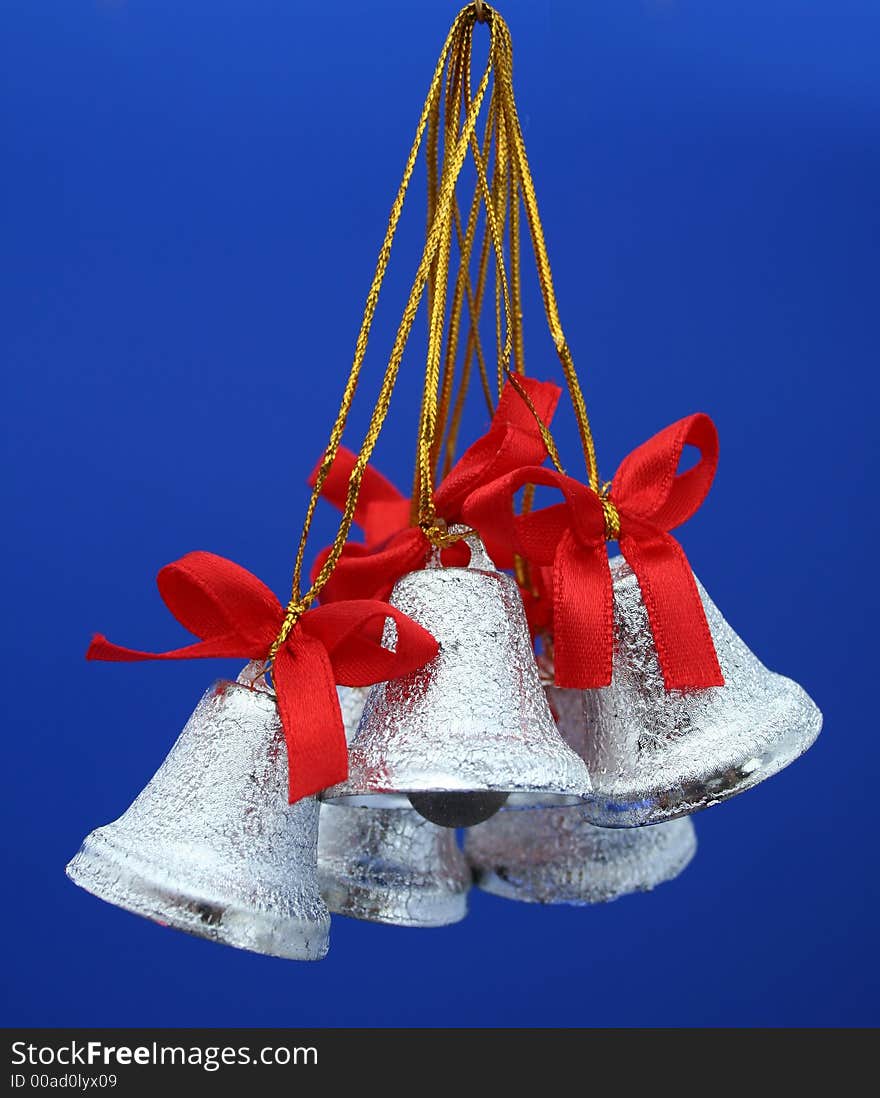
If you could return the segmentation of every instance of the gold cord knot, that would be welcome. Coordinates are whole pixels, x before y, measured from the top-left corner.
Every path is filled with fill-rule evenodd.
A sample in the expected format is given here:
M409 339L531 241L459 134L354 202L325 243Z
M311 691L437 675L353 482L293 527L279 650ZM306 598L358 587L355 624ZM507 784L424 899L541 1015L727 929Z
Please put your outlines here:
M620 533L620 516L616 506L609 496L611 482L604 483L599 494L603 509L605 524L605 538L610 541L619 539Z
M419 527L426 538L436 549L445 549L475 533L472 529L467 529L454 533L449 533L447 523L443 518L436 518L430 519L424 519L419 523Z
M291 600L286 609L284 618L278 634L270 649L267 662L272 662L281 646L285 643L300 618L307 609L307 605L303 601Z

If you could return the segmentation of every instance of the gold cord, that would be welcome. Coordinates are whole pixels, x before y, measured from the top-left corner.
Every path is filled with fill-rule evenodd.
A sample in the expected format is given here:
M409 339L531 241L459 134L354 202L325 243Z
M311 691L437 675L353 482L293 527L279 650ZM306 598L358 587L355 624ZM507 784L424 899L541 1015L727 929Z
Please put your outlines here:
M466 288L470 320L470 324L458 389L449 420L441 478L448 474L454 461L458 436L464 407L464 402L469 386L473 358L476 357L483 395L490 417L495 409L479 332L479 322L488 270L489 236L485 232L480 253L476 291L472 290L469 280Z
M522 385L518 376L514 373L508 370L507 377L513 387L529 409L537 425L549 457L556 470L564 475L564 471L555 442L549 429L540 416L530 396Z
M458 211L457 199L453 193L449 218L441 225L441 243L433 265L433 299L429 312L427 358L417 438L411 513L412 524L420 524L430 517L430 501L433 497L432 484L424 469L433 465L425 451L433 449L441 414L442 402L440 397L441 375L440 365L442 353L447 294L451 261L452 227ZM470 71L470 37L464 35L450 61L445 87L443 129L443 162L440 170L441 186L448 179L451 168L450 153L458 139L459 103L462 85ZM439 131L440 101L433 106ZM454 300L450 328L450 339L457 309ZM433 175L438 173L436 162L431 168ZM429 151L436 160L437 151L435 147Z
M455 19L442 49L417 126L416 134L405 165L403 177L391 209L388 225L380 250L375 273L367 297L363 316L356 343L353 361L340 406L323 459L317 473L314 488L308 505L296 556L289 611L295 614L297 605L308 606L323 585L314 585L305 597L300 597L302 571L308 535L323 487L337 454L359 380L380 292L390 257L392 245L420 147L435 100L439 96L443 72L449 55L467 21L467 8ZM345 508L334 545L337 560L351 525L365 461L362 467L357 463L350 479ZM326 570L326 580L333 570Z
M421 413L413 505L413 518L435 544L439 544L433 495L434 466L436 461L439 416L440 356L443 314L445 306L445 286L449 276L449 248L455 212L454 204L449 225L443 228L444 247L439 251L436 267L435 307L430 328L428 357ZM496 199L502 208L506 197L506 156L501 154L501 141L496 152L496 180L495 193L490 189L482 150L472 125L468 137L486 217L487 230L495 252L496 268L496 330L499 349L498 371L500 392L512 351L511 304L504 259L503 226L499 221ZM463 99L467 119L473 110L474 102L467 87L469 82L470 37L462 43L452 76L447 84L447 119L444 150L444 170L446 170L446 149L453 138L455 123L448 109L450 103L456 103L462 81L468 94ZM497 45L499 40L493 23L491 30L489 67L498 66ZM461 304L461 296L454 303L454 312L450 326L450 335L455 335ZM502 338L502 307L506 321ZM494 113L490 99L489 125Z
M620 534L621 522L619 513L616 506L609 496L612 482L607 482L602 485L599 493L603 509L605 524L605 538L610 541L618 540Z
M436 468L444 430L450 417L457 354L459 341L463 303L466 297L471 324L468 347L463 363L457 399L467 390L472 352L470 340L475 328L478 336L479 306L476 301L470 278L470 265L480 209L480 190L474 190L466 228L462 233L460 213L456 202L453 207L453 217L459 256L459 265L448 323L448 332L438 415L438 429L432 454L432 465ZM491 139L494 116L493 103L489 109L481 156L486 160ZM456 398L452 416L459 407L459 402ZM492 407L490 395L489 407L491 413ZM477 293L480 300L483 294ZM482 355L481 347L478 353Z
M505 44L499 52L499 74L502 85L502 101L511 138L519 184L528 221L541 291L548 323L564 373L577 422L587 468L588 481L593 490L599 492L599 479L595 448L584 399L572 358L561 324L543 228L540 218L536 195L517 112L512 83L512 43L509 30L501 19L492 19L499 24L499 36Z
M602 498L608 536L620 531L615 505L600 490L594 444L581 388L561 325L544 234L513 93L511 35L503 19L488 4L469 3L455 18L438 59L382 242L356 342L352 364L306 512L297 550L290 598L279 633L270 650L270 661L327 582L339 559L352 524L364 473L387 415L405 349L423 296L427 297L428 343L418 435L413 518L435 546L443 548L462 536L449 534L434 505L433 484L444 432L446 436L443 470L448 471L455 449L472 362L476 358L487 406L493 404L479 330L491 249L494 256L498 390L508 377L531 409L555 467L563 469L554 441L517 378L524 373L520 255L520 211L526 215L547 321L560 360L577 421L590 485ZM402 210L423 140L426 144L427 203L425 244L391 349L373 411L349 478L344 509L329 553L308 591L302 594L302 576L306 547L317 504L339 449L360 378L374 317ZM471 49L475 24L486 23L490 34L489 57L475 91L471 85ZM455 188L470 151L476 174L476 185L463 229ZM457 390L453 395L461 318L466 301L470 326ZM486 217L475 286L471 281L470 268L481 207ZM477 124L485 101L489 103L482 143L477 139ZM457 271L451 297L449 291L453 242L458 250ZM444 131L442 163L439 156L440 130ZM507 237L510 277L504 260ZM527 507L534 488L526 486Z
M326 560L308 591L301 596L301 577L308 535L322 489L336 456L357 385L379 294L390 257L391 246L429 117L440 92L446 61L459 44L461 35L471 33L475 19L473 5L468 5L457 17L442 50L419 121L400 187L392 209L356 345L354 361L324 457L319 468L307 511L297 553L288 611L293 618L315 600L336 566L352 524L363 475L385 420L406 344L448 222L455 183L462 168L491 77L494 51L491 47L498 35L494 23L490 23L490 58L467 112L461 132L449 157L449 169L438 190L435 214L394 341L378 396L363 443L350 474L346 502L337 532Z

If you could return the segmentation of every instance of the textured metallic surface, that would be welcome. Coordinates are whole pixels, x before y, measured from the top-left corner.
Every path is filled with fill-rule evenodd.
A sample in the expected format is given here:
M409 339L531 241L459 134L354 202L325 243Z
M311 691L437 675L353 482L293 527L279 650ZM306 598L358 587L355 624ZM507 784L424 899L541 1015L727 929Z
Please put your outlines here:
M768 671L731 628L698 582L698 586L725 680L723 687L691 692L666 692L638 583L622 556L611 560L614 587L615 637L613 681L609 687L580 694L584 710L583 739L578 729L575 747L584 752L595 791L586 813L592 822L612 827L631 827L672 818L715 804L751 787L787 766L811 745L821 729L822 715L803 689L792 680Z
M342 715L347 744L351 742L357 731L371 687L353 687L337 686L337 694Z
M474 870L477 885L483 890L508 899L534 903L584 905L612 900L628 893L648 890L681 874L696 852L696 833L688 817L648 827L628 829L606 829L589 824L582 807L533 809L506 809L490 820L466 831L465 853Z
M187 932L244 949L299 960L318 960L327 953L330 918L318 890L316 871L318 803L311 797L290 806L287 801L287 753L274 699L267 693L222 680L206 692L160 769L125 814L116 821L91 833L67 868L68 876L84 889L124 909Z
M426 927L446 925L462 920L467 912L467 893L471 884L471 873L457 842L454 832L429 823L412 810L321 805L318 847L318 878L323 898L332 912L356 918L399 925ZM350 741L356 731L369 689L337 687L347 737Z
M681 873L696 852L696 833L688 817L638 829L604 829L589 823L589 809L572 807L502 811L488 822L466 830L465 853L472 866L477 885L486 892L522 902L586 905L611 900L629 893L649 890ZM561 734L581 754L585 749L583 703L579 693L546 684L545 693Z
M520 597L514 581L496 570L476 537L468 539L472 555L468 568L444 568L437 564L403 577L395 586L390 601L433 634L440 643L440 653L422 670L372 688L357 734L350 746L348 781L325 792L324 800L352 797L369 806L408 807L408 792L461 792L491 790L511 793L511 803L576 803L590 792L589 774L582 760L562 740L553 721L539 679Z
M412 810L342 807L326 804L321 806L319 838L318 879L326 903L332 912L372 921L419 927L442 926L462 920L467 912L467 893L471 884L471 872L457 843L455 831L429 823Z

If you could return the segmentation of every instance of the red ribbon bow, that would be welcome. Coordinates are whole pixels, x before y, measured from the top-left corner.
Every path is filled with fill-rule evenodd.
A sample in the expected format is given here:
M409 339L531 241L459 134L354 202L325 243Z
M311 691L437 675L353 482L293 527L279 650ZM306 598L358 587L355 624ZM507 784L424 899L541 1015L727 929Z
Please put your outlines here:
M424 665L438 653L437 641L423 628L390 605L374 600L359 600L318 607L304 612L274 659L272 674L288 752L290 803L346 779L348 768L346 738L335 685L364 686L404 675ZM87 652L87 659L117 661L213 657L265 658L281 626L286 612L271 590L249 571L225 558L202 551L190 553L160 570L156 581L164 602L178 621L201 640L197 643L162 653L149 653L117 646L96 634ZM392 618L398 631L395 652L381 645L386 618Z
M723 686L722 674L693 574L680 544L667 532L684 522L700 507L712 483L718 460L718 433L708 415L696 414L670 425L627 456L617 471L608 494L619 518L618 546L639 581L667 690ZM606 513L600 496L577 480L549 469L522 467L473 492L464 508L464 520L479 530L491 555L501 546L512 546L538 569L552 564L553 624L557 685L578 689L606 686L611 682L613 638L613 591L606 547ZM518 516L513 513L513 496L526 483L559 488L565 502ZM686 444L699 448L701 456L697 464L682 474L676 472Z
M396 581L406 573L423 567L432 548L419 528L410 526L410 501L383 476L368 465L361 487L354 521L364 530L365 542L348 542L332 575L321 592L321 600L326 603L355 598L387 598ZM545 444L531 409L509 381L504 387L489 430L465 451L438 488L435 497L436 512L450 524L462 521L462 510L473 489L522 466L540 463L546 455ZM341 446L322 490L322 495L340 510L344 509L350 473L356 459L352 452ZM561 391L555 384L520 377L519 386L527 394L539 418L545 423L551 422ZM466 564L470 554L461 542L442 552L445 564ZM508 546L499 547L495 563L500 567L512 567L513 559ZM311 574L314 579L330 552L325 548L317 557Z

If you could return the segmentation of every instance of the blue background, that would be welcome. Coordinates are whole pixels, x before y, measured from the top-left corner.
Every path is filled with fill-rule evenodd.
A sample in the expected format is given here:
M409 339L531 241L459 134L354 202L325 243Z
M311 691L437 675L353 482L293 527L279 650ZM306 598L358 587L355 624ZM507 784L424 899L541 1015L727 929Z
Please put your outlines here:
M777 778L697 819L700 853L679 882L596 909L530 908L477 894L464 924L422 933L334 919L332 953L321 965L297 965L237 952L162 929L97 901L67 882L62 869L87 830L120 814L158 765L210 677L234 665L86 665L82 653L93 629L135 646L170 647L182 637L152 586L157 567L193 548L213 549L247 565L283 595L306 499L305 477L323 446L348 365L372 265L421 102L455 5L407 0L333 3L5 0L2 10L2 351L8 471L3 480L6 698L3 858L6 1025L836 1025L877 1023L877 533L878 270L880 266L880 12L873 1L504 0L517 51L518 96L569 339L584 378L606 477L628 450L670 421L699 408L714 415L722 437L722 464L710 499L681 536L693 566L731 622L766 663L801 680L825 712L825 730L814 750ZM418 181L378 323L355 427L362 424L416 260L423 215ZM406 488L410 477L422 321L376 460ZM556 378L557 368L530 274L526 308L529 371ZM558 440L574 468L576 434L563 416ZM322 510L315 549L331 534L330 510Z

